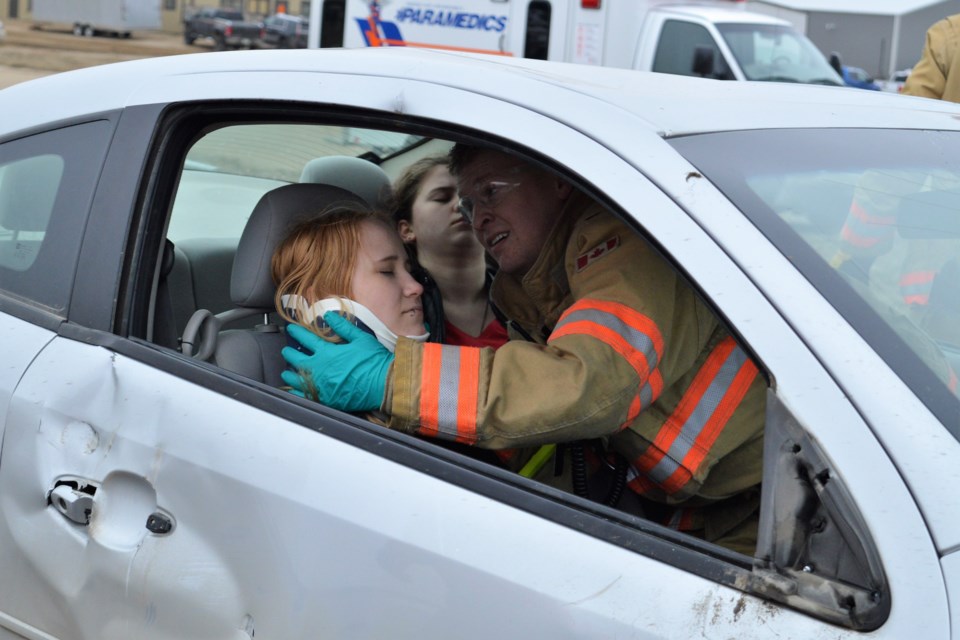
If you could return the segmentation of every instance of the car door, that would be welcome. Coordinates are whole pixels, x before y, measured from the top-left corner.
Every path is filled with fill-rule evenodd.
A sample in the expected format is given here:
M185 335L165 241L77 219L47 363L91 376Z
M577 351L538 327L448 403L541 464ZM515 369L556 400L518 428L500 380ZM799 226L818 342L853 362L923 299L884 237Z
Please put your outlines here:
M81 253L67 323L54 331L37 329L28 372L18 379L4 420L5 434L0 470L2 571L18 578L0 587L4 634L19 637L98 638L200 638L261 637L486 635L581 627L607 634L631 626L630 617L614 620L591 604L571 614L566 607L616 583L624 564L655 562L595 539L477 492L488 472L460 468L393 442L388 457L373 455L385 442L368 424L339 415L334 419L290 402L290 395L265 389L152 344L119 336L110 319L123 265L132 196L146 158L141 156L159 107L131 117L142 133L123 132L124 145L108 156L104 190L95 197L88 230L92 244ZM481 602L498 614L463 629ZM440 476L466 474L457 484L438 480ZM500 533L515 529L514 542L504 545ZM571 548L583 549L573 560L564 557ZM650 571L638 567L630 573L638 577ZM95 178L82 181L92 193Z
M136 186L143 201L133 235L117 229L111 268L124 277L116 286L93 287L90 275L77 274L90 308L43 349L17 386L6 419L0 470L2 522L0 568L18 581L3 588L3 626L21 635L70 638L423 637L557 636L562 637L819 637L859 637L859 632L839 627L777 592L791 582L754 569L754 561L438 448L294 397L153 343L136 320L150 305L142 284L154 282L167 206L162 193L176 180L178 121L174 116L156 130L166 144L145 145L157 170ZM318 90L299 82L274 84L276 104L203 102L203 96L221 98L216 77L177 79L176 90L194 97L189 109L209 127L242 117L260 121L288 118L318 91L325 104L310 115L374 128L403 120L414 132L497 140L551 164L633 221L690 277L741 334L776 383L782 421L813 430L830 458L844 459L839 444L854 445L866 469L838 475L855 490L879 480L897 513L877 509L877 497L858 498L889 580L907 578L913 589L899 592L882 630L893 638L909 629L926 637L943 637L948 618L928 535L892 465L848 401L783 318L731 259L676 202L677 195L714 205L727 217L736 212L710 185L689 185L690 166L665 149L658 135L640 133L624 141L622 114L610 109L575 128L562 123L585 106L578 97L518 93L514 103L439 84L329 74ZM638 171L637 165L670 177L671 198ZM105 326L93 303L116 301L118 319ZM896 558L896 543L911 538L916 551L909 560ZM840 418L848 427L839 441L825 426ZM816 405L799 401L816 390Z

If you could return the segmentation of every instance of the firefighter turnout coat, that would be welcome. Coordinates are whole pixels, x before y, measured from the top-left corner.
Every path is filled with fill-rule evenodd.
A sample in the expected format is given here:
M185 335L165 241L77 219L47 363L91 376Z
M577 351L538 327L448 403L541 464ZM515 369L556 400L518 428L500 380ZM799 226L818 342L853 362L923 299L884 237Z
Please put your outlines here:
M757 367L686 281L640 236L587 196L572 195L533 268L521 279L500 272L494 282L492 298L509 319L534 341L512 340L497 351L399 340L384 402L391 428L497 450L602 437L631 463L629 486L644 497L671 507L673 524L678 529L703 530L706 539L715 539L757 512L761 477L765 382Z
M960 13L943 19L931 26L927 32L923 52L920 60L914 67L903 86L902 94L939 99L960 103Z

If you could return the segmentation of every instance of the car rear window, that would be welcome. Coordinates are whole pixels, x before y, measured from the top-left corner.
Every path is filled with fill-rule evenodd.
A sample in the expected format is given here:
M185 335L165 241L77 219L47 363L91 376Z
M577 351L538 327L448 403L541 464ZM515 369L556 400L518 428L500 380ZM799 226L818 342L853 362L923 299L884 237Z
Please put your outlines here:
M23 299L31 300L56 313L67 308L82 235L112 127L105 120L57 129L0 144L0 289Z

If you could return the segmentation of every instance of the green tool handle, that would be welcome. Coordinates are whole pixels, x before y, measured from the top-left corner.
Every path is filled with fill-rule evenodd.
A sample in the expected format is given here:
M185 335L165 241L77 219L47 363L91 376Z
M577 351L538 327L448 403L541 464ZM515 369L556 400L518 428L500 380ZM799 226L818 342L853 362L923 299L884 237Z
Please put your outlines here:
M519 475L528 478L534 477L542 468L554 453L556 449L556 444L542 445L519 472Z

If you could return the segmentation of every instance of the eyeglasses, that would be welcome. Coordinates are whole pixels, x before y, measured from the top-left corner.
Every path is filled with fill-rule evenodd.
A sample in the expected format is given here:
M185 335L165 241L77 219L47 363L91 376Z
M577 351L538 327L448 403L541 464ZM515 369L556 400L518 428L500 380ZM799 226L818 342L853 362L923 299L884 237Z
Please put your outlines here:
M511 182L499 180L491 180L482 184L473 195L460 196L458 204L459 212L472 226L477 208L489 209L497 207L506 195L520 185L520 182Z

